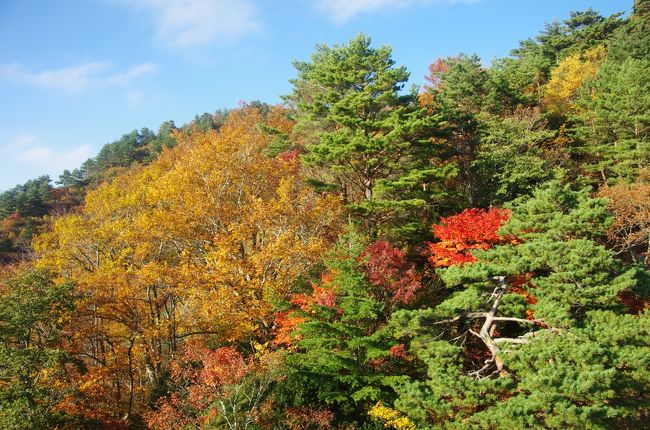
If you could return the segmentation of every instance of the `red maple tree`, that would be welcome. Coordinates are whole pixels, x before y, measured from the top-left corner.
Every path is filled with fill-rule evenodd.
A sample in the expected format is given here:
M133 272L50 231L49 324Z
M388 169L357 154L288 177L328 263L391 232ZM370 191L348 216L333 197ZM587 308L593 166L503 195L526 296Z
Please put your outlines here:
M508 209L492 208L488 210L476 208L469 208L458 214L449 217L441 218L441 223L433 226L433 233L441 241L434 243L427 243L431 254L429 260L435 267L445 267L472 262L477 259L470 252L476 249L486 250L493 246L513 239L500 236L497 231L508 218L510 214Z
M407 304L413 301L415 297L415 293L421 288L420 277L415 270L414 264L409 262L404 251L394 247L387 242L383 241L377 241L366 248L361 255L361 259L365 259L365 273L366 277L371 284L378 288L379 300L389 300L392 304L401 303Z

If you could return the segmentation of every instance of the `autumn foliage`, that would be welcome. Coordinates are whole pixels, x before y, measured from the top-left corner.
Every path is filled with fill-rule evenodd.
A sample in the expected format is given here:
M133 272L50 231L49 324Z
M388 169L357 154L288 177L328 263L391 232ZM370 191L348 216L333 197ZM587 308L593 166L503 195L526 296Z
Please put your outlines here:
M346 46L319 46L310 60L295 62L298 75L283 107L254 102L200 117L178 129L171 120L156 134L146 129L125 135L55 183L46 175L0 194L0 429L17 430L187 430L191 429L274 430L593 428L642 428L650 421L648 365L650 232L649 117L650 23L644 1L636 1L633 14L602 17L591 9L555 23L490 66L475 55L458 54L431 63L422 94L405 89L409 73L392 59L390 47L373 48L369 36L359 35Z
M244 429L251 428L263 404L264 397L273 379L273 373L278 363L276 356L263 352L260 345L260 352L246 357L233 346L226 346L213 349L207 348L200 339L185 342L181 356L170 364L173 392L159 400L152 411L147 414L147 425L153 430L170 430L182 428L211 428L215 426L232 429Z
M421 276L416 270L414 264L407 259L406 253L384 241L377 241L367 246L360 254L356 263L367 281L373 287L368 293L381 303L386 303L388 308L413 302L417 293L421 288ZM297 341L303 339L298 330L301 323L308 321L311 315L315 315L318 307L333 309L339 314L343 311L338 307L337 298L338 287L334 281L337 271L331 270L321 275L321 282L312 284L310 293L293 294L288 302L294 309L276 313L275 320L275 335L273 343L277 345L291 346Z
M471 254L472 250L479 249L486 250L496 244L503 243L507 239L502 237L497 233L499 227L509 218L509 211L505 209L493 208L487 210L473 208L465 210L459 214L441 219L441 223L433 226L433 232L439 242L427 244L431 255L428 260L436 267L445 267L457 264L468 263L475 261L475 257Z
M84 361L87 369L71 383L106 415L129 419L143 403L182 341L195 335L212 335L223 341L238 339L271 327L272 312L270 301L286 294L293 280L307 273L337 234L341 209L339 197L329 195L317 195L306 186L300 177L297 161L264 156L262 152L270 138L256 127L266 119L257 109L248 108L232 113L219 132L192 133L178 137L179 145L165 152L150 166L132 171L89 193L83 211L56 219L51 231L37 239L35 246L41 257L38 264L75 280L80 295L65 347ZM76 412L86 415L93 415L79 402Z
M296 293L291 295L289 302L293 309L286 311L277 312L275 316L275 326L273 344L288 347L303 337L297 332L298 326L308 320L306 315L314 313L313 306L319 306L333 309L336 304L336 285L331 281L333 280L332 273L327 272L321 276L321 284L312 284L310 293Z
M405 252L399 249L394 247L385 241L378 241L368 246L362 253L360 258L364 260L365 272L368 281L378 289L379 298L394 303L402 303L407 304L413 301L417 292L421 287L419 274L417 274L413 263L407 260Z
M609 243L618 251L630 259L650 263L650 181L638 181L630 184L622 183L610 187L606 186L599 190L598 195L608 199L610 211L614 214L614 220L608 232Z

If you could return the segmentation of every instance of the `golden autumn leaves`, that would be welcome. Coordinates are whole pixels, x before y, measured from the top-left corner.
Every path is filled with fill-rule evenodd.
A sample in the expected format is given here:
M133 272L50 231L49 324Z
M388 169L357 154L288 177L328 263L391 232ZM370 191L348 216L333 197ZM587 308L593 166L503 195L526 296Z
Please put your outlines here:
M270 301L283 295L296 278L307 273L339 231L342 207L338 197L316 194L304 185L295 157L266 157L262 152L272 139L262 131L262 125L286 131L291 125L279 107L264 117L257 109L246 108L230 113L227 123L217 132L178 134L179 145L163 154L152 164L124 175L90 193L83 211L55 219L52 231L38 238L34 246L41 257L38 264L76 281L79 297L66 346L84 362L88 369L84 377L77 379L78 390L88 396L99 395L98 404L108 404L103 410L114 417L132 415L158 381L169 357L173 357L180 341L195 334L211 334L221 341L244 339L254 331L271 331ZM85 413L80 404L78 412Z

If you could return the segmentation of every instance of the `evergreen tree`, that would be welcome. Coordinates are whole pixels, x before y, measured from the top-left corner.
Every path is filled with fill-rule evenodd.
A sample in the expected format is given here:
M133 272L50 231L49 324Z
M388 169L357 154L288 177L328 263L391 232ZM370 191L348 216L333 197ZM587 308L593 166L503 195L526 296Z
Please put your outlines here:
M3 218L15 212L23 217L39 217L47 214L51 198L52 187L50 176L44 175L26 182L0 194L0 218Z
M611 252L594 242L602 237L610 220L603 199L590 199L588 190L574 191L554 182L513 205L511 217L499 231L503 244L473 252L476 261L443 269L439 273L452 292L448 299L432 309L396 312L391 322L396 338L411 339L411 351L427 368L424 381L407 377L396 380L393 385L399 394L395 406L425 428L483 428L488 429L529 428L632 428L647 418L648 395L644 393L649 380L643 372L649 362L642 352L647 346L648 318L622 314L621 293L638 289L636 271L622 269Z
M457 57L452 57L443 60L439 69L430 68L432 73L428 78L434 85L428 89L432 97L430 110L439 111L444 123L440 135L444 141L442 158L452 160L458 169L458 180L462 193L472 207L477 197L476 176L472 168L472 162L476 155L480 140L479 134L480 122L477 117L482 110L488 92L487 85L489 77L487 73L480 63L480 59L477 55L469 56L461 54Z
M554 137L555 132L546 128L544 123L535 112L521 110L518 115L504 118L486 114L480 116L482 127L480 145L472 165L478 178L478 194L483 205L498 205L529 194L539 184L552 178L555 166L545 156L543 145Z
M521 42L519 47L511 51L512 58L502 59L500 67L504 69L508 79L528 104L535 104L543 87L548 81L552 70L568 55L582 52L603 44L624 22L620 17L620 13L614 14L608 17L604 17L591 9L580 12L571 12L570 18L562 22L555 21L546 25L544 30L537 37L527 39Z
M64 187L75 188L80 188L85 186L88 184L88 180L85 176L84 171L78 168L71 171L65 169L61 175L56 183Z
M176 145L176 139L171 135L174 131L178 130L173 120L169 120L164 122L160 124L156 138L153 140L151 149L150 150L150 154L147 161L151 161L165 148L170 148Z
M650 3L646 0L637 0L634 4L633 12L625 24L620 27L608 41L608 59L613 62L620 63L629 58L640 60L645 60L650 58Z
M588 168L599 175L604 183L616 178L634 179L641 167L647 166L650 161L650 78L650 60L646 59L641 60L629 58L622 63L607 61L599 70L598 78L585 88L577 104L581 112L576 118L578 122L577 131L578 135L584 142L584 148L578 148L579 152L586 154L588 158L587 163Z
M337 255L328 262L328 269L320 285L315 285L311 294L294 296L292 303L299 306L301 311L292 315L294 319L298 316L300 322L292 336L295 341L295 350L287 355L288 377L285 389L293 390L296 399L305 404L312 399L321 404L334 406L342 419L364 422L371 405L380 400L390 400L392 391L388 386L391 374L401 373L405 370L390 352L395 343L381 331L393 306L410 301L419 284L411 266L403 262L403 255L385 243L380 243L363 250L362 245L355 233L341 239Z
M58 428L81 428L81 423L55 410L54 406L63 399L65 393L55 387L55 379L61 376L64 364L70 361L70 357L60 347L60 339L62 326L73 307L72 285L54 285L46 272L32 270L18 275L8 281L0 294L0 427L9 430L32 430Z
M341 188L346 200L364 214L371 229L382 223L397 225L412 231L420 228L422 214L431 216L433 203L442 197L438 182L453 173L450 169L437 167L431 163L433 148L428 138L437 118L418 106L415 92L401 93L410 73L403 67L395 67L390 47L370 48L371 39L361 34L344 46L330 47L319 45L309 62L294 62L299 77L292 81L295 91L285 99L295 105L299 130L307 136L307 153L304 157L305 164L323 168L321 179L324 183Z

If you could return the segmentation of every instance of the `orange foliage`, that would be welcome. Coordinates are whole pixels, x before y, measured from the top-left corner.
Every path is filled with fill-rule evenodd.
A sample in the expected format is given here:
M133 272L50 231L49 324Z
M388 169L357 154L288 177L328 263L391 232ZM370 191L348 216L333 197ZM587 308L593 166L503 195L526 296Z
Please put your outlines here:
M298 407L296 408L288 408L285 412L285 424L288 430L323 430L332 429L332 423L335 417L334 413L328 410L319 410L306 407Z
M605 186L599 190L598 196L609 199L609 208L614 216L614 221L608 232L608 239L612 247L632 259L639 260L650 265L650 179L643 177L636 182L629 184L622 183L611 187Z
M534 274L535 273L528 273L524 275L517 275L509 277L508 282L511 287L510 292L520 295L524 297L527 304L536 304L538 301L536 297L530 293L529 289L534 289L535 287L530 281Z
M241 428L241 421L252 423L262 405L263 395L268 388L271 381L271 375L277 363L276 357L272 355L251 356L246 358L234 347L228 346L210 350L199 339L185 343L182 355L171 363L171 382L175 392L157 401L156 407L146 415L146 421L149 428L156 430L172 430L182 428L219 428L218 423L225 420L235 428ZM245 380L250 377L256 379L246 384Z
M440 241L436 243L427 243L431 254L429 260L435 267L446 267L457 264L471 263L477 259L470 252L475 249L487 250L493 245L506 242L511 239L502 237L497 234L497 230L509 218L509 211L505 209L493 208L487 210L473 208L465 210L459 214L441 219L441 224L432 226L434 234Z
M294 312L287 311L276 313L275 320L275 328L273 344L277 345L281 345L286 347L290 346L302 338L299 334L294 333L299 325L306 321L305 317L297 316Z
M295 306L303 312L314 312L313 306L320 306L332 309L336 306L336 285L332 283L333 277L333 273L326 273L322 275L322 285L313 284L311 294L293 294L288 302ZM294 310L291 311L277 312L275 316L275 327L273 344L278 345L290 346L296 341L300 340L301 336L295 332L299 325L307 319Z
M257 126L266 120L257 109L248 108L230 113L228 119L218 132L178 134L179 145L167 150L151 165L131 171L89 193L83 211L55 219L52 231L37 238L34 245L41 258L38 264L76 282L80 296L65 347L85 362L89 371L74 381L75 387L108 415L128 421L138 413L181 341L194 334L212 334L217 340L231 341L264 329L270 330L271 300L284 296L295 278L305 275L339 233L342 204L337 196L316 194L303 182L297 161L266 157L262 152L271 138ZM291 125L285 117L272 111L268 120L287 130ZM83 402L78 401L79 412L91 417Z

